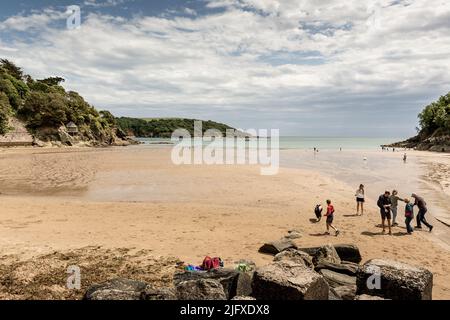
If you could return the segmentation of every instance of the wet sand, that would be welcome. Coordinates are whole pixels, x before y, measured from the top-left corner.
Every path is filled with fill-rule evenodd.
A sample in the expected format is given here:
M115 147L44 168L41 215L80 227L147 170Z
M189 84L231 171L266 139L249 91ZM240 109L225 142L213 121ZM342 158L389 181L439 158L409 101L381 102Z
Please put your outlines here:
M56 268L61 271L69 264L83 264L87 279L99 280L107 277L107 269L101 276L95 277L91 274L95 268L89 268L89 249L82 249L92 245L120 256L119 248L138 251L143 250L156 261L168 260L157 268L173 271L177 264L175 257L187 263L200 264L205 255L221 256L228 267L240 259L250 259L261 265L270 262L272 258L258 253L258 249L265 241L279 239L292 229L301 230L304 236L296 241L299 246L312 246L330 243L356 243L361 249L364 260L375 258L391 258L429 268L435 275L434 299L450 299L450 252L426 232L417 232L412 236L407 236L402 225L394 230L394 236L383 236L379 227L379 214L374 203L368 202L365 216L356 218L353 195L355 188L337 179L314 170L282 168L278 176L261 176L259 166L174 166L170 160L170 148L129 147L131 148L42 150L38 149L12 149L0 151L0 198L2 205L0 212L0 246L1 260L12 266L21 262L25 271L41 260L41 272L54 273ZM342 231L341 237L324 236L325 225L311 223L314 205L322 202L331 197L337 209L336 224ZM69 294L52 295L53 286L44 281L46 288L46 298L57 297L74 298ZM0 286L0 298L21 298L20 294L11 296L10 289ZM111 271L111 277L120 274L130 275L123 266L115 265ZM66 262L46 256L55 252L71 257ZM59 278L54 278L54 291L67 292ZM44 278L41 273L39 277L31 276L19 278L35 284ZM86 254L67 254L84 250ZM109 254L97 256L112 259ZM134 263L131 258L123 265Z

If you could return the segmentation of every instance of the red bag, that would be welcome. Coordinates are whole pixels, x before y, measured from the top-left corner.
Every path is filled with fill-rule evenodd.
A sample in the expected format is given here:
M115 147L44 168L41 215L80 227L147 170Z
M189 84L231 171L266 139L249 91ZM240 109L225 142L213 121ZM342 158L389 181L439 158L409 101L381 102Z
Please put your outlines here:
M201 268L206 271L208 271L214 269L219 269L221 266L221 259L217 257L212 258L208 256L203 260L203 262Z

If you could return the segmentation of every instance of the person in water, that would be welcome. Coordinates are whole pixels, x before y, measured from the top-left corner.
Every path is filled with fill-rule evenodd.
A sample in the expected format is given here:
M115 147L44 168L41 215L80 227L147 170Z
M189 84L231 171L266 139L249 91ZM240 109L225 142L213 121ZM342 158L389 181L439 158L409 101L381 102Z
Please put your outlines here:
M414 206L410 201L409 199L405 199L404 202L406 203L405 210L405 221L407 232L410 236L412 234L414 230L411 225L411 223L414 218Z
M334 216L335 211L334 207L331 203L331 200L327 200L327 213L325 214L326 220L326 226L327 230L325 234L328 235L330 235L330 228L334 229L336 237L340 234L340 232L337 228L333 226Z
M422 229L421 223L422 225L422 223L428 227L430 232L433 230L433 226L426 221L425 215L428 211L426 202L423 198L415 194L412 194L412 196L415 200L414 206L416 206L420 209L417 215L417 224L416 228L418 229Z
M382 221L383 234L387 233L386 232L386 219L388 223L389 235L392 235L391 224L391 202L390 193L389 191L385 191L385 193L379 196L379 198L377 202L378 207L380 208L380 212Z
M357 215L359 215L360 209L361 207L361 217L364 213L365 194L364 186L365 185L361 184L355 194L356 198L357 206Z

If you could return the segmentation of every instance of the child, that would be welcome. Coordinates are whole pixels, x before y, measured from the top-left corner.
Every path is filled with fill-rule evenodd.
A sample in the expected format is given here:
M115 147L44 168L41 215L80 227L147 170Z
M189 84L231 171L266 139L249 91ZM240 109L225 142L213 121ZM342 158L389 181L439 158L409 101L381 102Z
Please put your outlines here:
M326 222L327 230L326 235L330 235L329 228L330 230L330 227L335 230L337 237L340 233L340 231L332 225L334 218L334 214L335 212L334 207L331 203L331 200L327 200L327 213L324 215L327 217Z
M405 219L406 227L407 231L410 236L413 232L413 229L410 224L413 219L414 219L414 215L413 211L414 206L410 201L409 199L405 199L406 206L405 207L405 213L406 221Z

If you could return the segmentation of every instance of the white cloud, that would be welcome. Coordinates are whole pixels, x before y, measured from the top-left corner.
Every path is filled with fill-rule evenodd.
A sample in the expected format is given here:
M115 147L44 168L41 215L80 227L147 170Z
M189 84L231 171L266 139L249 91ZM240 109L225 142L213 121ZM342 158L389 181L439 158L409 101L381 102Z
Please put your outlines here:
M210 8L226 8L221 13L183 17L141 16L128 19L95 14L87 15L80 30L48 28L49 22L62 17L59 13L49 10L27 16L12 17L0 23L0 31L26 30L30 28L46 30L33 39L13 40L0 46L0 55L14 60L34 76L60 75L67 78L67 86L80 92L99 107L111 109L121 114L140 115L196 115L228 121L239 127L269 127L279 123L286 124L285 133L305 133L301 129L312 124L323 124L329 132L347 125L351 117L357 117L369 131L376 131L378 118L389 122L387 126L395 126L396 116L401 120L397 132L406 132L414 127L416 114L421 105L438 93L446 93L450 79L450 3L440 0L378 1L364 4L360 1L312 0L224 0L207 3ZM380 112L390 108L386 117Z

